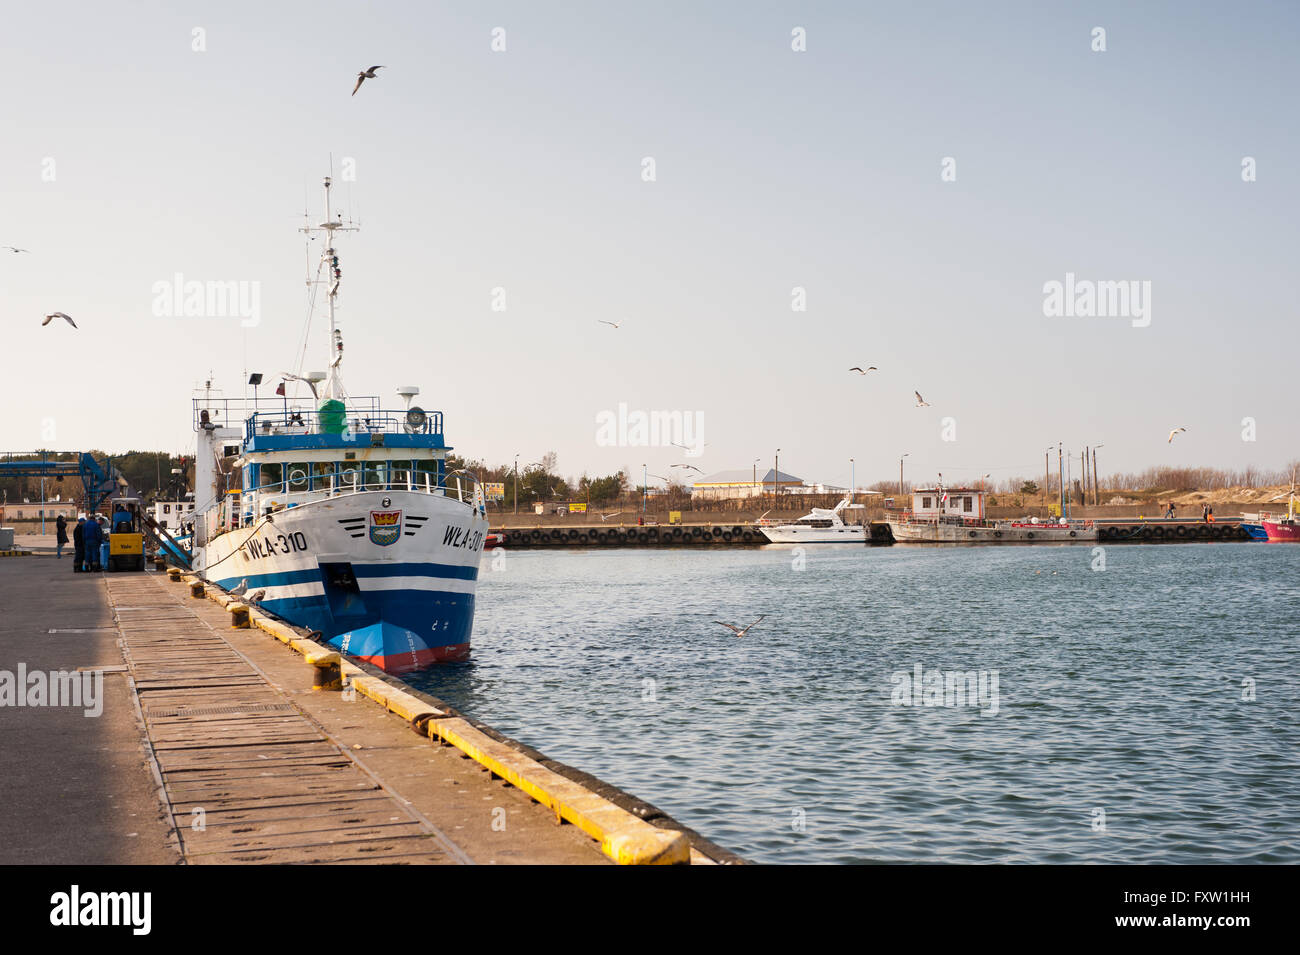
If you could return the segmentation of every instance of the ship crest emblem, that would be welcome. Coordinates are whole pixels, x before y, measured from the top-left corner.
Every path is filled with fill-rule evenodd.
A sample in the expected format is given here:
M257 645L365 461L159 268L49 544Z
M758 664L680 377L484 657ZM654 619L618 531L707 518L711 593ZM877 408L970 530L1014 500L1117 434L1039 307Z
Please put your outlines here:
M391 511L370 511L369 537L372 542L381 546L387 546L393 544L400 538L402 531L402 511L398 510Z

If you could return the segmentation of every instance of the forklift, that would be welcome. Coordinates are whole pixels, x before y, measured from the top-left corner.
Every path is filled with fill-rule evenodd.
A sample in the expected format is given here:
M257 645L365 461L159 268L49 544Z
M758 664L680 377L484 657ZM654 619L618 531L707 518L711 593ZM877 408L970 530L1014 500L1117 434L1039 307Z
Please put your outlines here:
M145 567L144 538L142 524L142 503L139 498L119 497L108 501L112 506L108 535L109 549L105 571L128 570L144 571Z

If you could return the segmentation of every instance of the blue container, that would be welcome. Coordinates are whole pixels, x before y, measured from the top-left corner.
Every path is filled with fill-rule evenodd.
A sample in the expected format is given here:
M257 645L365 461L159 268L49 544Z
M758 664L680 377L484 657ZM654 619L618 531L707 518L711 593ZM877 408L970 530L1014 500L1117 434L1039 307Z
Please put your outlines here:
M101 567L107 568L109 562L110 546L109 541L105 539L100 548L100 563Z

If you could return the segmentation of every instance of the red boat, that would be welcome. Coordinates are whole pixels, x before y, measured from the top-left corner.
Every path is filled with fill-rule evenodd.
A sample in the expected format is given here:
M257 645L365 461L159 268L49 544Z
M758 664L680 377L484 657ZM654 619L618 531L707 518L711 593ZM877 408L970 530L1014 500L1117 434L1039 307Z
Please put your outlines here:
M1272 517L1266 512L1261 513L1259 522L1266 533L1268 541L1300 541L1300 523L1297 519L1295 505L1294 484L1285 516Z
M485 550L504 545L506 541L506 537L505 533L490 533L486 535L483 546Z

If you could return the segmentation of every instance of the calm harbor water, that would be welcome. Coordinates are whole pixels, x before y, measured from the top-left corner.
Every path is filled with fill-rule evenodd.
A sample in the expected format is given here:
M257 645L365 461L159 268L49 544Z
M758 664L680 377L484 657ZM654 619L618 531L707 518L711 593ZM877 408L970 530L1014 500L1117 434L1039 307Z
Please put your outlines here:
M514 737L635 794L745 857L758 862L1125 862L1300 862L1300 628L1296 624L1300 546L1236 543L1105 547L1103 571L1089 546L964 547L806 547L802 570L793 549L529 551L484 557L471 662L425 672L410 681ZM917 664L926 670L985 671L987 690L997 670L997 704L942 706L897 703ZM747 624L762 612L768 617L741 640L713 620Z

